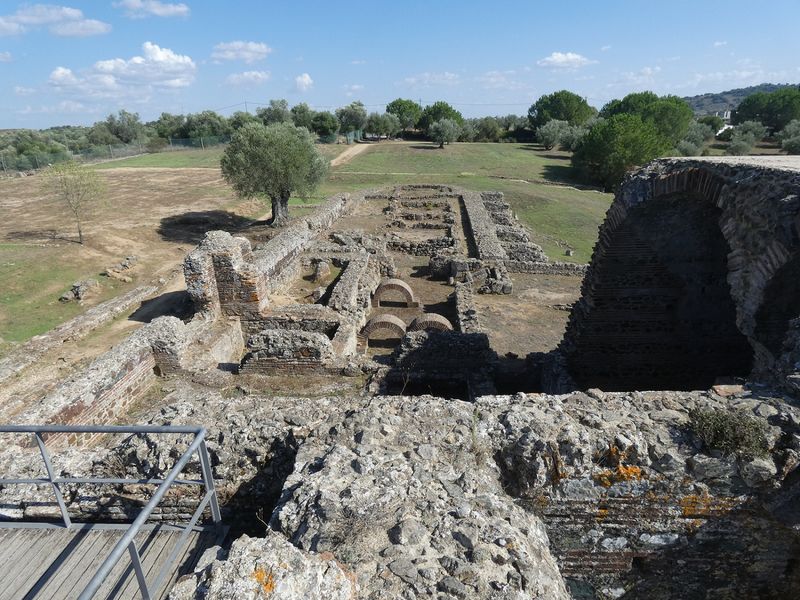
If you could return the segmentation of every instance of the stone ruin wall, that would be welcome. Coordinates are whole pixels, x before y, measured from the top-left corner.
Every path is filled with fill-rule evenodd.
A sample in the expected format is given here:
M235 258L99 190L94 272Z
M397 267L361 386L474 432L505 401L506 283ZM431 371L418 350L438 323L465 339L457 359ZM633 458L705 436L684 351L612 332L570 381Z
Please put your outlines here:
M681 283L682 271L706 268L708 278L712 267L721 269L719 293L730 296L732 316L730 324L720 323L730 329L716 354L732 353L736 344L752 354L752 376L770 380L781 352L766 347L758 332L759 310L770 310L763 295L782 268L796 263L800 244L800 172L759 163L757 159L730 160L662 159L628 177L617 195L600 230L599 239L582 288L582 297L574 308L560 349L577 373L593 370L588 357L630 352L635 356L650 355L658 361L659 349L651 346L658 337L657 321L651 326L636 320L634 310L647 311L659 303L676 302L662 299L664 282L672 282L680 303L682 290L701 283ZM680 256L696 242L689 237L700 227L704 236L718 235L727 252L716 258L711 247L705 256ZM674 230L655 207L668 206L671 201L684 213L682 226L680 213L676 213ZM722 312L728 299L722 297L707 309ZM690 213L706 219L708 224L692 223ZM703 267L703 261L722 260L723 265ZM631 291L623 299L614 289L627 287ZM674 348L672 355L691 352L691 348ZM620 347L603 341L620 337ZM783 295L791 297L795 290L787 287ZM743 335L741 343L730 337ZM640 304L631 304L639 294ZM625 374L612 375L622 380ZM723 335L712 331L708 335Z

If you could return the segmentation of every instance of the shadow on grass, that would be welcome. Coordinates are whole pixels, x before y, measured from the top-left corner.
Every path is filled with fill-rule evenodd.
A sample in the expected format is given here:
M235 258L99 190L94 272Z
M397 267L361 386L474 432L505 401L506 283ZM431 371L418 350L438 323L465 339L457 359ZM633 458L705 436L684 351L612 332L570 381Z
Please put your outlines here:
M440 148L437 144L431 143L432 144L420 145L409 145L408 147L412 149L421 150L443 150L443 148Z
M238 232L256 223L253 219L227 211L217 210L190 212L162 218L157 231L162 238L167 241L196 244L200 242L208 231L221 230L232 232Z
M542 173L545 180L559 183L578 184L582 183L578 179L574 170L570 163L565 164L551 165L544 165Z

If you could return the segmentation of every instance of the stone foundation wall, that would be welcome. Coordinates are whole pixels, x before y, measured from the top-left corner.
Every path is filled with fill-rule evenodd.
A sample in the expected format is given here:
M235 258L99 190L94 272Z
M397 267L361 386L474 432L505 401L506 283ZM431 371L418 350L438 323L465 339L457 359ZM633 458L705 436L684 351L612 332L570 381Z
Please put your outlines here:
M460 332L468 334L482 332L478 311L475 304L471 285L468 283L456 283L455 288L454 297L457 319L457 327Z

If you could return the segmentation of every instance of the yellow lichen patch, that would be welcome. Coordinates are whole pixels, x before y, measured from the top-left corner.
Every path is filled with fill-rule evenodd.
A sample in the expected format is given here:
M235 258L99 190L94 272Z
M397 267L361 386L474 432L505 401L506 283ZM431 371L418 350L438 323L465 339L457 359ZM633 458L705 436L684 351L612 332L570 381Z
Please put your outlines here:
M614 484L623 481L640 480L644 478L644 474L641 468L637 466L619 464L613 469L605 469L593 475L596 482L603 487L609 487Z
M734 498L720 497L716 498L706 493L702 495L688 495L681 498L679 503L683 516L687 518L708 517L717 514L723 514L731 511L738 505L738 501Z
M276 581L274 576L272 570L268 572L261 568L257 568L253 573L252 576L261 587L266 596L270 596L276 587Z
M601 521L599 520L603 520L608 517L609 512L608 508L598 508L596 516L596 520Z

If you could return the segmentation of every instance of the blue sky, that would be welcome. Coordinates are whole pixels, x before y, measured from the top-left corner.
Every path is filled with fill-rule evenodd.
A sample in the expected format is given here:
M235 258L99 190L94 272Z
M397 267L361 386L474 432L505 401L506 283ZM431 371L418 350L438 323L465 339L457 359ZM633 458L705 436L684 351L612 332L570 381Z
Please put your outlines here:
M375 111L398 96L429 102L444 98L468 116L521 113L540 95L565 88L578 92L598 107L609 99L642 89L685 95L718 91L762 82L800 82L800 1L772 0L763 3L706 0L658 2L611 0L543 2L538 1L408 0L270 1L64 0L63 4L20 3L15 0L0 0L0 128L89 124L122 107L137 112L147 121L164 112L194 112L212 108L226 114L272 98L286 98L292 104L303 101L321 109L338 107L358 98Z

